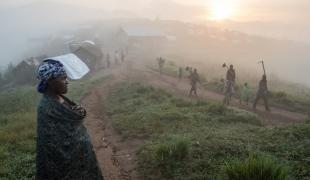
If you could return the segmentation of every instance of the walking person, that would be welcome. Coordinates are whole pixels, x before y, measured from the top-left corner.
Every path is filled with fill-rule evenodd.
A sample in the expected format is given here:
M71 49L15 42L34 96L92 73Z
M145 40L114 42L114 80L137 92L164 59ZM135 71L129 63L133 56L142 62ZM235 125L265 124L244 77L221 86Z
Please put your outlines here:
M190 76L189 76L191 87L189 94L190 98L192 95L193 92L194 94L197 98L197 85L198 81L200 84L200 79L198 73L197 74L197 69L193 69L195 70L192 72L190 72Z
M121 62L123 63L125 60L125 55L123 51L121 51Z
M229 69L227 71L226 76L226 80L224 88L224 96L225 94L224 101L223 99L224 104L229 105L233 94L234 94L234 86L236 77L235 68L234 70L233 65L230 65Z
M256 97L253 104L253 109L256 110L256 106L259 100L262 99L263 99L265 108L266 111L270 111L270 109L268 103L268 91L266 75L263 75L262 78L259 83L259 87L258 91L256 95Z
M115 51L114 56L115 65L118 65L119 63L119 55L118 51Z
M179 66L178 75L179 80L181 80L183 75L183 69L184 68L180 67Z
M110 60L110 56L108 52L106 56L107 68L110 68L110 64L111 64Z
M161 57L159 58L157 58L159 68L160 74L162 74L164 65L165 64L165 60Z

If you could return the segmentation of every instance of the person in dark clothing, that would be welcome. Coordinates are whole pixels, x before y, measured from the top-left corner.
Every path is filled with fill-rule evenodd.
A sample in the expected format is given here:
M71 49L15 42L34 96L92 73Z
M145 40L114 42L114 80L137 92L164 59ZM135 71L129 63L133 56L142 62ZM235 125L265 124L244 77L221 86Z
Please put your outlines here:
M119 63L119 58L120 60L119 56L119 52L117 51L115 51L114 56L114 61L117 66Z
M125 55L123 51L121 51L121 62L123 63L125 60Z
M197 83L200 82L199 76L197 72L197 68L196 70L195 68L193 72L190 72L190 76L189 77L191 85L191 90L190 88L189 96L193 96L192 95L193 92L194 94L197 98Z
M183 68L181 67L179 67L178 76L179 80L181 80L183 75Z
M233 67L233 65L230 65L229 69L227 71L226 76L226 80L224 88L225 88L224 91L224 96L225 94L224 101L223 99L224 104L229 105L230 103L231 98L234 93L234 85L236 77L236 75L235 71Z
M106 56L107 68L110 68L110 64L111 64L110 60L110 56L108 52Z
M162 72L165 62L165 58L164 60L161 56L160 58L157 58L159 69L161 75L162 73Z
M235 81L236 75L235 71L232 64L231 66L230 64L230 67L227 72L226 75L226 80L228 80L234 83Z
M52 60L45 60L38 68L37 76L40 81L37 90L44 95L43 96L38 106L37 122L36 167L36 171L35 180L54 180L58 179L67 180L82 180L86 179L93 180L102 180L103 178L91 141L86 129L83 124L83 120L86 115L86 110L80 105L73 102L63 95L68 91L68 84L67 75L65 70L63 64L58 61Z
M256 110L256 106L258 101L260 100L258 99L263 99L264 101L264 103L266 111L270 111L270 109L268 103L268 91L266 75L263 75L262 78L259 83L259 88L255 99L253 105L253 109Z

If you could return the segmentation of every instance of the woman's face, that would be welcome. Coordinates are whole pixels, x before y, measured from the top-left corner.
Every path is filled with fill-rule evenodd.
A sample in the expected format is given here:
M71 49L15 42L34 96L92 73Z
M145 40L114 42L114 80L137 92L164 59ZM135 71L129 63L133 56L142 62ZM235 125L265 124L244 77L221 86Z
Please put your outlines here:
M68 87L69 81L68 83L67 75L62 75L64 76L61 76L55 79L49 80L48 85L48 89L49 87L51 91L52 90L55 94L61 95L62 94L66 94L68 91Z

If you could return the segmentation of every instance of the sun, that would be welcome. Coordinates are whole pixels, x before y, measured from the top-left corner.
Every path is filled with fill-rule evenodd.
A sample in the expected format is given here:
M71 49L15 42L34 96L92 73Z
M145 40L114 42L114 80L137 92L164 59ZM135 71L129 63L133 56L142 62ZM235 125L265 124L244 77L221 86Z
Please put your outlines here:
M228 19L232 17L234 13L234 4L232 0L213 0L211 6L211 17L209 17L213 20L221 20Z

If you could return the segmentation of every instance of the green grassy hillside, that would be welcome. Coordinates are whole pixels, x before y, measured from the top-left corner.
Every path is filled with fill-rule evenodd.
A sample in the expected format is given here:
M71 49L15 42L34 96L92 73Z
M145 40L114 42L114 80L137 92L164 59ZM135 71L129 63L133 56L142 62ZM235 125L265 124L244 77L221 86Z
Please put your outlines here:
M287 168L290 176L297 179L307 179L310 175L309 153L310 147L310 124L305 124L293 125L285 127L271 128L267 128L262 126L259 119L252 113L236 109L227 108L221 104L197 100L189 101L168 93L163 90L135 83L131 84L120 84L115 93L111 95L106 105L107 109L106 112L113 121L113 126L125 137L147 138L148 142L143 147L138 154L139 160L139 171L148 179L227 179L229 174L229 170L226 166L231 162L247 161L253 154L259 157L258 163L262 161L267 163L267 169L271 167L274 171L279 172L273 164L277 164L281 165L280 172L285 174ZM256 163L252 169L255 170ZM246 172L242 170L239 172Z

